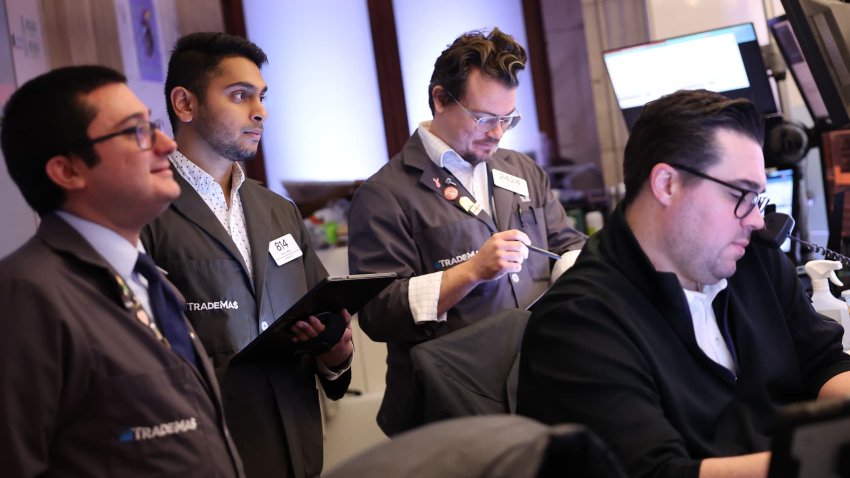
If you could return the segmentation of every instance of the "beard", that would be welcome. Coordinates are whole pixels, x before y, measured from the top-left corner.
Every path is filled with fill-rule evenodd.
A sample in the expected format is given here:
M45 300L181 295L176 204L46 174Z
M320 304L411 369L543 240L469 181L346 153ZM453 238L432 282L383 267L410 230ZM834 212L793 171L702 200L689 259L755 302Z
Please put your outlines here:
M498 148L499 141L490 142L496 146L491 154L479 155L470 150L467 151L462 154L459 154L461 157L463 159L473 166L474 166L482 162L486 162L494 156Z
M257 153L257 148L251 149L240 146L236 141L228 140L228 133L225 126L219 122L211 115L199 112L197 118L198 128L200 135L214 151L220 155L233 161L248 161L254 159Z

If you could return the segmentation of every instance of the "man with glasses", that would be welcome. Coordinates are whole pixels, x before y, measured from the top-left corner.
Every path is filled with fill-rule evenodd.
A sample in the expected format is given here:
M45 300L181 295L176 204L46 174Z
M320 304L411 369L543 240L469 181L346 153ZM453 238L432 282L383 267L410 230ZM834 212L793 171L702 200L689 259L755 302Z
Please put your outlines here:
M166 160L176 145L149 117L149 109L129 90L124 75L102 66L60 68L27 82L11 96L5 108L0 138L9 173L41 220L36 235L0 263L0 298L3 304L0 328L0 459L4 475L20 477L49 476L85 477L200 476L231 477L244 476L237 452L225 428L223 408L213 367L182 311L183 300L157 270L140 245L140 230L181 193Z
M247 363L235 363L231 359L289 309L303 294L328 275L317 256L296 205L246 177L238 162L255 158L268 113L264 104L267 88L260 68L268 61L262 49L244 38L216 32L198 32L181 37L173 48L169 62L165 88L167 107L179 149L168 156L182 193L163 214L146 227L141 238L156 261L187 299L187 312L221 379L229 427L249 477L317 477L322 471L323 438L317 378L328 397L335 400L344 396L350 382L353 349L350 326L329 349L303 355L293 347L281 347L279 355ZM304 343L322 333L326 327L314 316L293 326L293 336Z
M387 388L377 421L385 433L394 434L419 424L416 402L411 396L410 347L451 332L504 309L526 307L548 287L553 264L547 256L529 252L528 244L560 254L581 248L586 237L570 227L564 209L550 188L546 173L526 155L497 147L503 135L522 120L516 106L517 74L525 67L526 51L510 36L496 29L489 33L471 32L462 35L437 58L427 94L434 119L421 123L399 154L356 191L350 214L349 266L354 273L393 271L403 277L359 313L359 325L374 340L388 343Z
M630 476L659 477L767 476L771 429L779 407L798 400L845 397L850 393L850 357L841 351L842 327L816 313L798 279L793 263L778 250L753 241L752 234L763 227L765 176L762 148L763 123L754 104L703 91L680 91L647 104L626 144L624 163L625 197L600 233L590 239L574 267L535 304L523 341L519 375L518 412L546 423L579 422L595 430L620 458Z

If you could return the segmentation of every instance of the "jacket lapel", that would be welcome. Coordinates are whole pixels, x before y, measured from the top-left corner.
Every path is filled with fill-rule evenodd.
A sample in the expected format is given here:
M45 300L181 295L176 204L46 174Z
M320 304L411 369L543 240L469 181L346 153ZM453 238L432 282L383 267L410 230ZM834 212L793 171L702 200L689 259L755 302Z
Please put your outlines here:
M252 179L247 179L240 189L240 197L244 211L247 233L251 249L251 257L253 268L255 298L258 310L262 310L262 301L264 297L264 283L269 254L268 249L270 241L277 238L272 238L270 226L272 210L258 193L261 186L257 184L247 184Z
M422 171L419 182L439 196L446 203L477 219L485 225L493 232L498 231L491 216L483 210L476 215L465 210L459 203L459 197L465 197L472 198L473 196L451 173L437 166L427 155L418 133L414 133L406 144L403 151L405 165L416 168ZM447 197L445 191L447 186L446 181L450 176L459 192L457 198L453 200ZM490 198L483 198L478 201L486 201Z
M210 209L197 192L172 165L173 176L180 186L181 194L170 206L189 221L194 223L207 234L217 241L230 256L240 264L245 279L253 286L251 279L241 254L238 250L233 240Z
M514 168L498 153L489 161L487 175L488 182L494 198L494 216L496 217L498 226L503 230L508 230L510 214L519 198L516 198L517 194L507 189L493 185L493 175L492 170L496 169L518 177L522 177L521 173Z

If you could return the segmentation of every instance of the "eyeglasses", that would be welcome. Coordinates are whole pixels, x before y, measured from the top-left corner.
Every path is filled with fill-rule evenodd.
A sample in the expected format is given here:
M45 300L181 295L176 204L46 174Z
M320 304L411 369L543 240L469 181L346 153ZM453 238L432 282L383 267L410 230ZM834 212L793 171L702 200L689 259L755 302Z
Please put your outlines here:
M518 124L522 117L518 110L514 109L514 114L506 116L480 116L473 113L467 109L459 102L454 97L451 93L448 93L454 102L469 116L476 122L475 130L481 132L488 132L492 130L499 124L504 133Z
M755 191L748 190L716 178L689 167L678 164L669 163L670 166L676 169L681 170L698 177L712 181L740 192L740 196L736 204L734 212L737 218L742 219L748 215L754 208L758 207L760 213L763 215L766 207L769 202L769 198Z
M153 148L156 138L156 131L162 129L162 120L157 120L152 122L148 121L139 124L119 131L95 138L84 141L80 146L89 146L123 135L134 135L137 143L141 151L149 150Z

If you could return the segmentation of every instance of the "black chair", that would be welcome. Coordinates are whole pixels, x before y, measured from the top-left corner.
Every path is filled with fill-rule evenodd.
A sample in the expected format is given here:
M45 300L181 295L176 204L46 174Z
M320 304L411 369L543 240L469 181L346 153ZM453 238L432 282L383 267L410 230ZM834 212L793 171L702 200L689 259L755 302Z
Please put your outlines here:
M520 344L530 313L523 309L507 309L455 332L413 347L410 352L413 365L414 385L414 399L422 410L423 424L454 417L515 412Z
M391 441L380 444L340 464L324 474L324 478L339 478L379 476L383 478L548 478L561 477L618 478L626 476L618 461L598 437L582 426L568 424L548 426L526 417L505 414L457 418L427 425L395 436Z

